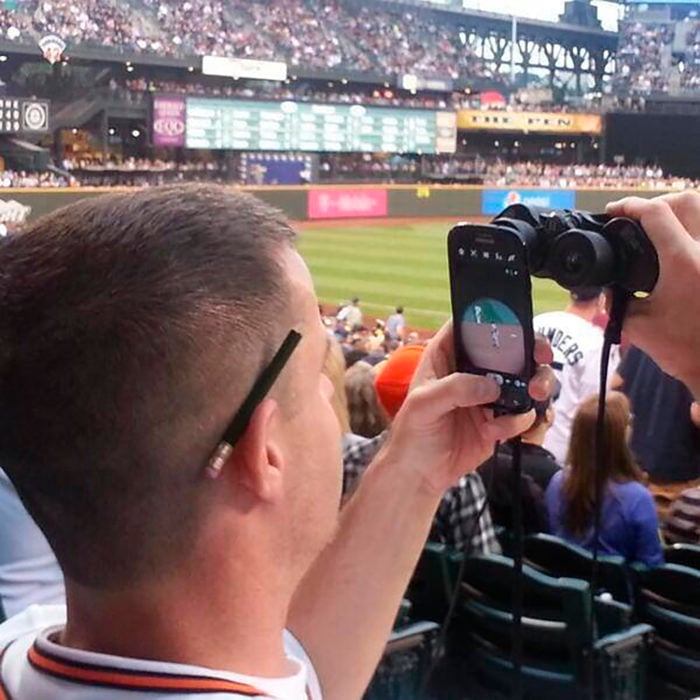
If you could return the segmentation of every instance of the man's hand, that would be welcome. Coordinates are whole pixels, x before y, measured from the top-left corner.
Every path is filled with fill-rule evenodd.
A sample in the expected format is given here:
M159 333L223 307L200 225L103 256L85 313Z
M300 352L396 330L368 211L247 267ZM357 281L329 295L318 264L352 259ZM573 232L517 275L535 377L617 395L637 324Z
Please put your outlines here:
M485 377L454 372L452 324L448 322L428 345L417 371L408 397L395 419L384 451L387 460L394 464L400 463L420 472L423 485L437 496L456 483L463 474L473 471L493 453L495 442L509 439L527 430L534 420L534 411L519 415L495 418L492 411L483 407L498 398L500 389L494 380ZM545 366L539 368L530 385L530 395L537 400L544 400L551 392L554 385L554 376L550 368ZM553 358L547 341L537 339L534 359L541 364L548 364Z
M632 300L624 328L631 341L645 351L667 372L687 384L696 397L700 397L700 363L697 359L697 351L700 340L700 202L700 193L685 192L648 199L630 197L608 204L606 212L614 216L625 216L639 221L655 248L659 257L660 273L656 287L648 298Z

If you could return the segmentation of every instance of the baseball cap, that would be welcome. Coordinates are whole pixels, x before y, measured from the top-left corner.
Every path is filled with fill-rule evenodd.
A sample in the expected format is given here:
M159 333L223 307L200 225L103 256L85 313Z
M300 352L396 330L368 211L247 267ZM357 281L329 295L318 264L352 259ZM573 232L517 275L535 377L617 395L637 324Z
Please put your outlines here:
M584 302L593 300L598 298L603 291L603 288L599 286L584 286L582 287L578 287L571 290L570 291L571 300Z
M414 375L424 351L424 345L410 345L399 349L391 355L375 379L375 387L380 403L391 418L395 417L404 402Z

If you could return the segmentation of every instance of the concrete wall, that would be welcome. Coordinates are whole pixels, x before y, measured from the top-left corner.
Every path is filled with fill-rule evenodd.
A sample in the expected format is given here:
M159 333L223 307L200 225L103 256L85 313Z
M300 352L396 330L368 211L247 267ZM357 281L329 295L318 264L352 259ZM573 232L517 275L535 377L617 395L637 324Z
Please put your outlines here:
M510 201L531 201L554 207L564 194L571 198L571 191L545 190L530 188L505 189L497 191L477 186L422 186L410 185L378 186L374 185L346 186L319 187L272 187L244 188L272 205L281 209L293 220L359 218L416 217L455 217L483 215L487 194ZM0 221L21 219L32 220L44 214L82 199L115 192L118 188L90 189L0 189ZM572 193L576 208L596 212L603 211L606 202L630 195L650 197L662 193L658 191L643 191L580 189ZM309 206L313 191L314 207Z

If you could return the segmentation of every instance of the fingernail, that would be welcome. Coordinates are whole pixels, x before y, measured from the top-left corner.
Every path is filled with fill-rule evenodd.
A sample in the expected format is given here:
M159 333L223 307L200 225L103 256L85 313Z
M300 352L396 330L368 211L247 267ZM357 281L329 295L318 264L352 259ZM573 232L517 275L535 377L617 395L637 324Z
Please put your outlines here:
M500 394L500 388L494 380L487 378L481 378L476 387L476 391L479 399L485 402L497 399Z

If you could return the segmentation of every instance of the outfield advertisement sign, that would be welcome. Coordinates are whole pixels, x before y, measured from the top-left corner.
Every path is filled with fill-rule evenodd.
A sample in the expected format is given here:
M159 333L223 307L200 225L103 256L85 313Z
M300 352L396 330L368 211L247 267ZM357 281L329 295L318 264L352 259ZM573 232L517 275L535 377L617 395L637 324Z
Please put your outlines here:
M481 213L485 215L493 215L498 213L508 206L514 204L519 203L544 207L548 209L575 209L576 192L571 190L503 189L484 189L482 193L482 200Z
M387 189L329 188L327 189L313 189L308 191L308 219L368 218L373 217L388 217L388 194Z

